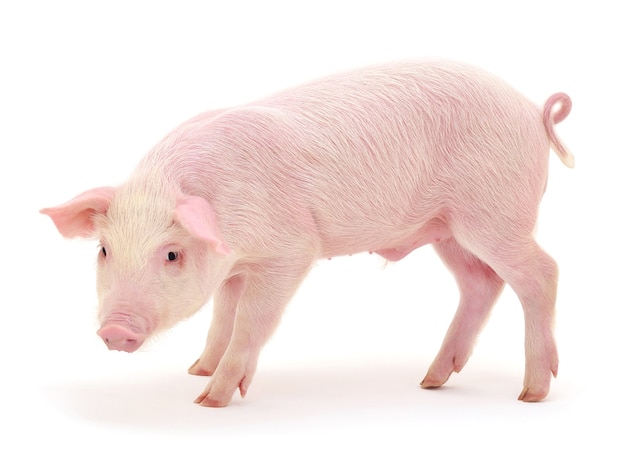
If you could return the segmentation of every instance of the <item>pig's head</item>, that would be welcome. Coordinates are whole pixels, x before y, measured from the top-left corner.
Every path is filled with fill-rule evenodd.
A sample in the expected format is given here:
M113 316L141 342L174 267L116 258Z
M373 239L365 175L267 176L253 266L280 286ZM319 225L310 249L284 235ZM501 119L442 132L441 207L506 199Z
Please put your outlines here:
M150 335L170 327L193 314L207 302L214 290L225 277L233 261L231 252L221 239L212 207L204 198L182 195L161 185L153 189L128 184L118 188L99 188L88 191L57 207L43 209L41 212L51 217L60 233L67 238L78 237L98 238L100 242L97 264L97 283L100 329L98 333L110 349L132 352L139 348Z

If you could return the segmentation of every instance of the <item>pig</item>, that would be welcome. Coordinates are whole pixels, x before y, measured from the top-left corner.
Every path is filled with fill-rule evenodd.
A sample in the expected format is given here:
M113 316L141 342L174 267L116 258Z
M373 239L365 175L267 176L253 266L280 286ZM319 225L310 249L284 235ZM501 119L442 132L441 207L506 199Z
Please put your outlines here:
M558 273L557 263L533 239L539 204L546 188L550 147L567 167L573 167L574 159L553 128L570 113L571 99L564 93L553 94L540 108L497 77L478 68L448 60L424 59L378 65L337 74L244 105L206 112L180 125L150 150L122 186L91 189L56 207L42 209L63 236L93 238L100 241L97 263L99 335L110 350L134 352L150 337L193 315L213 296L213 314L204 351L187 372L212 378L195 402L203 406L225 407L238 389L244 398L255 373L260 352L278 325L283 311L316 260L365 252L375 253L390 261L398 261L420 246L431 244L457 281L461 300L439 351L420 385L425 388L439 387L466 364L475 341L506 282L520 299L525 319L525 373L520 400L530 402L545 399L559 363L553 332Z

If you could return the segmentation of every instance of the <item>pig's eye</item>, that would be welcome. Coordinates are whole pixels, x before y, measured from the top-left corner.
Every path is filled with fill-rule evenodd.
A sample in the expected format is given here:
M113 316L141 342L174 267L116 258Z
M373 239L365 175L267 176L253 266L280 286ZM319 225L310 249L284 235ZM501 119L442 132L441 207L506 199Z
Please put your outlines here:
M107 256L107 252L105 247L103 245L101 248L101 253L103 257L106 257Z
M178 260L180 256L180 254L179 252L171 251L167 253L167 261L170 262L174 262Z

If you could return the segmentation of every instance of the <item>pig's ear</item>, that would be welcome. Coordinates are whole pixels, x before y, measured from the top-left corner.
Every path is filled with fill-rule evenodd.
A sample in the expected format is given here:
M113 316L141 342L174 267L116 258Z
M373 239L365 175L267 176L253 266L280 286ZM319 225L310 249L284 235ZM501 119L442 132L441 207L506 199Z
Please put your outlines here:
M52 220L60 233L66 238L81 237L88 237L92 236L95 230L93 220L94 214L103 214L107 211L115 191L114 187L103 187L93 189L85 192L65 203L56 207L41 209L41 213L49 216Z
M189 196L179 201L174 213L174 219L193 236L207 242L220 254L227 255L231 253L230 249L223 241L221 237L213 209L209 202L203 198L195 196Z

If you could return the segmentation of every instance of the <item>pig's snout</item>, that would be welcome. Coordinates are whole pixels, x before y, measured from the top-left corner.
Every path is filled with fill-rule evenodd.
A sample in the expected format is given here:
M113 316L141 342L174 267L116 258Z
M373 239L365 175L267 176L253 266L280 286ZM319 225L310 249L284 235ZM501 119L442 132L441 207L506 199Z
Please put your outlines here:
M114 324L106 324L96 333L103 339L109 350L114 350L123 351L131 353L137 350L142 345L145 340L143 336L134 332L123 326Z

